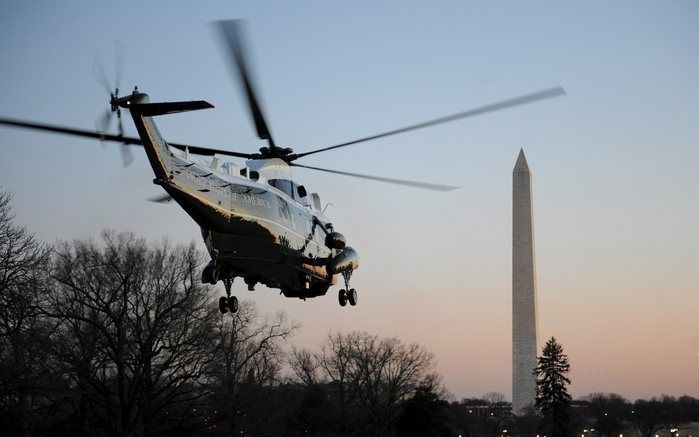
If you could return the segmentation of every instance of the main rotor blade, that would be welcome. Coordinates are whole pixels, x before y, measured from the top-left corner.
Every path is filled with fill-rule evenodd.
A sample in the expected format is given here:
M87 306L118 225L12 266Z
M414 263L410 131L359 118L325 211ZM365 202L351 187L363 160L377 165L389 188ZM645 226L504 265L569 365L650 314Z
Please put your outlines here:
M98 139L104 141L108 141L122 143L128 145L137 145L142 146L142 142L140 138L115 135L93 131L71 128L60 126L13 119L0 118L0 125L4 125L51 132L82 137ZM243 153L225 150L168 142L170 146L181 150L188 149L190 153L211 156L215 154L251 159L254 158L254 154Z
M566 94L562 86L553 88L507 100L469 110L417 124L385 132L332 146L298 154L293 156L294 160L302 157L321 152L351 145L392 135L423 128L464 118L470 117L511 107L525 104Z
M337 174L376 181L401 185L437 191L451 191L460 188L460 187L413 181L381 177L347 172L327 169L293 163L289 163L290 166L298 167L320 171Z
M220 30L224 40L233 55L232 60L233 69L238 73L248 104L257 132L259 138L268 141L270 146L274 148L275 144L256 96L255 88L253 80L248 68L249 62L249 58L246 54L244 37L243 20L227 20L215 22Z

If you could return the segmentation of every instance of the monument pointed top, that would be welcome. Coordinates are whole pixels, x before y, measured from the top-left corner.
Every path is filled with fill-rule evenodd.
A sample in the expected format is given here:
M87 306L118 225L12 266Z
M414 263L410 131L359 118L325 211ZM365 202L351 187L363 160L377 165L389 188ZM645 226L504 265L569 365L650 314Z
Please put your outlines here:
M529 172L529 168L526 159L523 149L524 148L521 148L514 168L514 172Z

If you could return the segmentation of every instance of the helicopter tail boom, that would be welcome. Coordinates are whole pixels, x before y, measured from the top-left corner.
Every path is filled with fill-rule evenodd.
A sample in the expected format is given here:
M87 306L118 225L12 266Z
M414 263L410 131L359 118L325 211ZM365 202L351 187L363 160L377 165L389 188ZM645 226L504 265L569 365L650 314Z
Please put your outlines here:
M167 106L161 105L173 105L173 103L168 104L164 103L157 103L151 104L146 94L134 92L131 96L119 98L119 105L129 108L140 138L156 177L159 179L166 179L170 170L170 152L168 144L161 135L151 115L160 112L164 114L169 113Z

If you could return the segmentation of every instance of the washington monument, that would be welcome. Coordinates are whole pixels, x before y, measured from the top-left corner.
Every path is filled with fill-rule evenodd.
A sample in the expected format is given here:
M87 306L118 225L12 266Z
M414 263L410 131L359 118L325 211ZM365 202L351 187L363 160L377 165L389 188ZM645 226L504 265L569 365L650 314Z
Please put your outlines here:
M512 409L515 414L521 413L523 408L534 403L535 399L536 381L533 371L536 366L538 331L537 287L535 261L534 238L534 230L532 212L531 174L523 151L521 149L513 171L513 283L512 299L513 309L513 348Z

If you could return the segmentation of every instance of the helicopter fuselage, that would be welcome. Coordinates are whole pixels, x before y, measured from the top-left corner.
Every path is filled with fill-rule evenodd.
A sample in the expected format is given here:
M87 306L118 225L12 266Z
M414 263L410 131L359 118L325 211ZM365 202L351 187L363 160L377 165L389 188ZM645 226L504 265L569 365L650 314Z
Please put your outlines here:
M280 159L247 161L248 166L241 171L234 165L219 166L216 158L209 164L200 161L185 151L170 148L160 134L152 117L140 114L136 108L139 104L148 102L147 95L139 93L130 96L131 113L156 177L153 182L162 187L192 218L200 227L208 251L218 274L244 278L247 284L262 283L271 288L279 288L285 296L303 298L324 295L330 285L335 284L335 275L328 271L328 262L341 251L326 246L326 235L332 228L318 207L298 192L295 184L277 173L289 167ZM357 268L358 260L350 261L351 270Z

